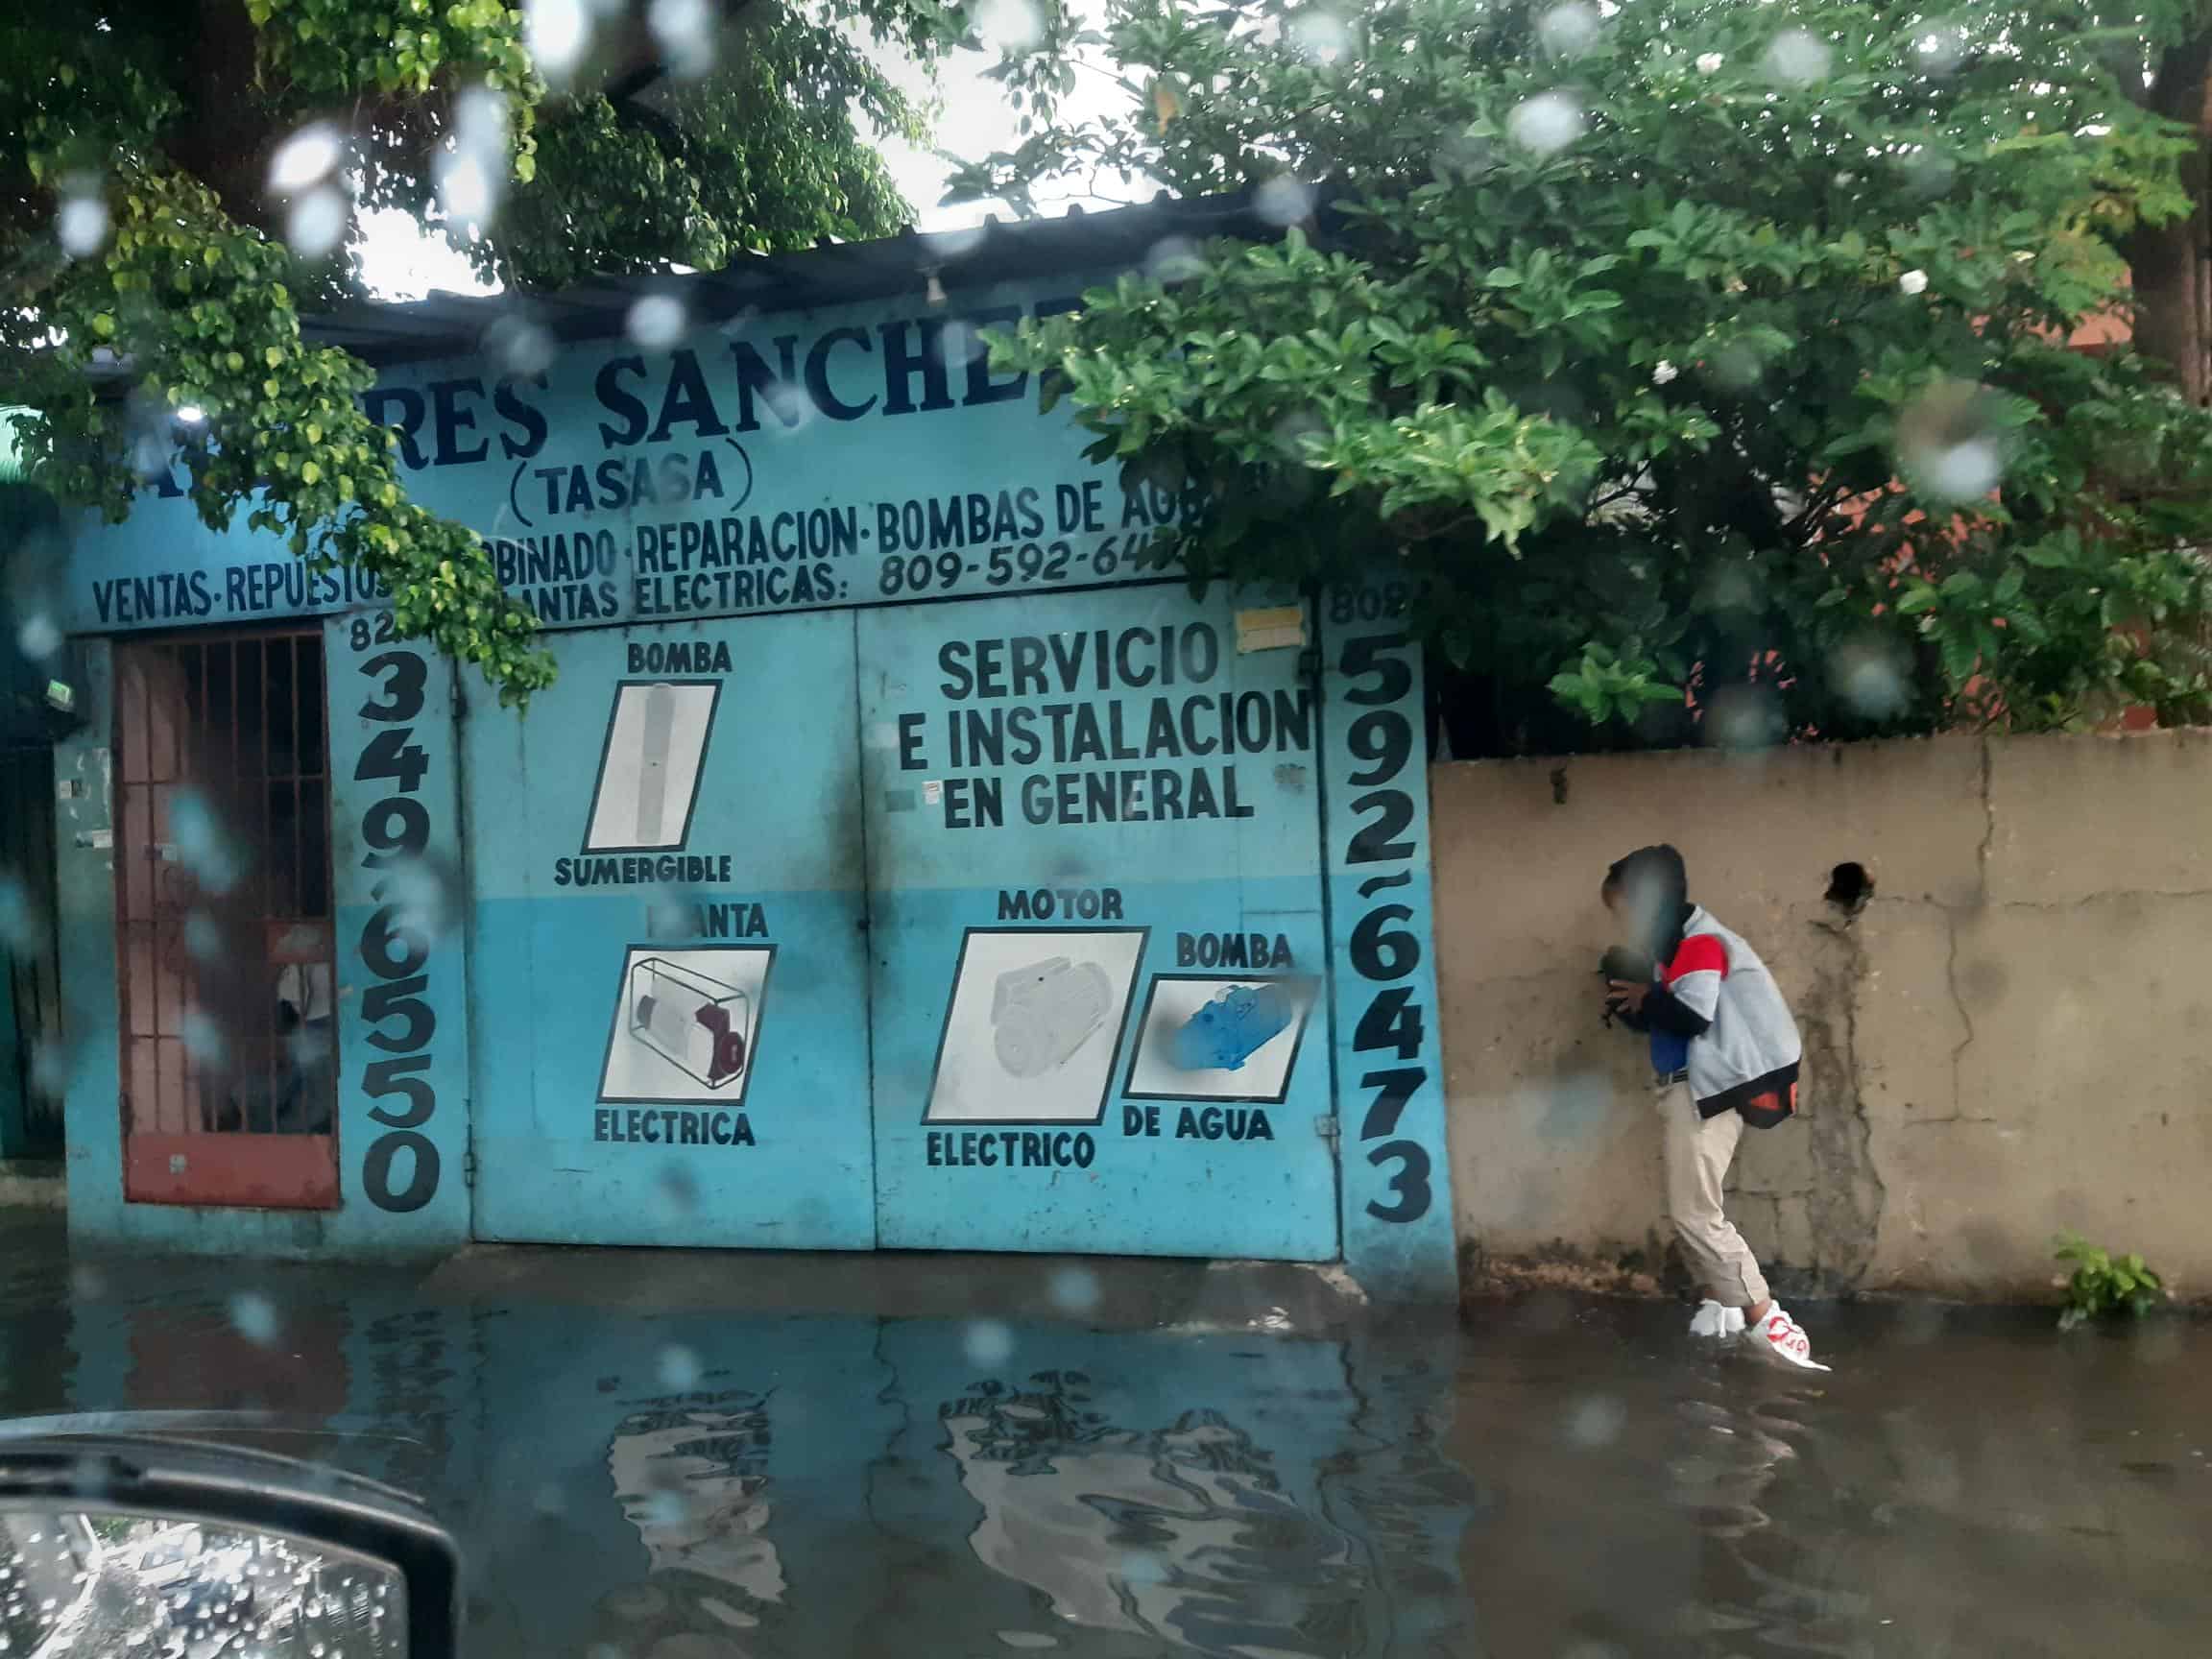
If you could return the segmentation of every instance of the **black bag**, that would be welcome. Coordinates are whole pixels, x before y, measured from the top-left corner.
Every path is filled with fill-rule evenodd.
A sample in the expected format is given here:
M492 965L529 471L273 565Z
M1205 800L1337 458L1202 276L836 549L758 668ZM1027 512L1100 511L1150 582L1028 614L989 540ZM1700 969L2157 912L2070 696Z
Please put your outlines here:
M1798 1094L1798 1082L1792 1079L1785 1083L1770 1086L1738 1102L1735 1109L1749 1126L1762 1129L1772 1128L1795 1116Z

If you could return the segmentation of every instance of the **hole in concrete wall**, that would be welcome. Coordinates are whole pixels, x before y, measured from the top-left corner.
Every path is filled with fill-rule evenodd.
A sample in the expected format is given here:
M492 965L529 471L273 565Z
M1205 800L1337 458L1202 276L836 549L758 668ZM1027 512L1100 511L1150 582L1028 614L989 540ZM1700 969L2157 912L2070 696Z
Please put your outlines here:
M1874 893L1874 880L1863 865L1855 861L1844 861L1834 866L1824 898L1828 902L1837 906L1847 914L1858 914Z

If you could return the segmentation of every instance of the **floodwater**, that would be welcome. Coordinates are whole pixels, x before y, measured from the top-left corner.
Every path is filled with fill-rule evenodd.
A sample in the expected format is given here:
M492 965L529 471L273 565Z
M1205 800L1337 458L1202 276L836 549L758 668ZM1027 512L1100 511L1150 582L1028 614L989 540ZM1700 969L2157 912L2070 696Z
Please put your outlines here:
M2174 1317L2127 1334L2057 1334L2046 1314L1895 1307L1799 1308L1835 1374L1804 1377L1694 1347L1678 1308L1550 1299L1479 1310L1468 1324L1369 1316L1304 1271L1153 1263L493 1250L432 1272L180 1262L72 1262L52 1217L0 1216L0 1412L224 1409L240 1437L295 1449L420 1491L462 1538L469 1592L464 1653L552 1659L707 1659L742 1655L2202 1655L2212 1649L2212 1327Z

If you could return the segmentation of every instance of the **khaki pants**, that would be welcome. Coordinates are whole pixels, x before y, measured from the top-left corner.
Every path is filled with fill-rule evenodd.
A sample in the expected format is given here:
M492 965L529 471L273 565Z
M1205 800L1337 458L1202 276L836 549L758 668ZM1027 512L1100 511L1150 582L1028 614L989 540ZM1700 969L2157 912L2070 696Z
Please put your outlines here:
M1723 1213L1723 1183L1744 1123L1734 1110L1701 1119L1693 1094L1685 1082L1659 1087L1654 1095L1662 1121L1667 1208L1691 1269L1713 1300L1745 1310L1768 1299L1768 1287L1749 1247Z

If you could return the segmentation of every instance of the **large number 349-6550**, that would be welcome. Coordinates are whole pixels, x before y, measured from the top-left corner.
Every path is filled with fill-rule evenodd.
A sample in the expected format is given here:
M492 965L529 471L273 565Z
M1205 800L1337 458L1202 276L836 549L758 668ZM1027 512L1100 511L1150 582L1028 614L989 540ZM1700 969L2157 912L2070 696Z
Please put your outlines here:
M1408 835L1415 818L1413 798L1396 783L1413 757L1413 731L1403 708L1414 682L1403 634L1358 635L1345 640L1338 667L1351 683L1346 701L1363 710L1351 719L1345 744L1358 763L1347 778L1357 791L1348 804L1356 825L1343 853L1349 875L1358 878L1358 897L1372 905L1358 916L1348 942L1354 972L1378 987L1355 1024L1352 1048L1361 1054L1385 1053L1406 1062L1419 1059L1424 1034L1424 1011L1406 983L1422 960L1418 936L1402 926L1415 917L1409 905L1377 898L1413 883L1411 864L1421 849ZM1366 1213L1385 1223L1409 1223L1427 1214L1432 1201L1430 1154L1423 1142L1396 1136L1402 1114L1430 1075L1424 1066L1404 1064L1364 1071L1359 1086L1375 1092L1358 1130L1370 1166L1389 1169L1390 1203L1369 1200Z
M373 1120L386 1127L371 1143L362 1167L363 1190L372 1204L391 1213L421 1210L437 1192L442 1164L435 1143L423 1133L438 1105L429 1076L438 1019L428 999L431 942L401 902L381 902L365 922L358 942L359 958L373 979L360 1001L369 1046L382 1054L366 1065L361 1083ZM363 866L375 872L411 865L424 854L431 834L428 808L418 793L429 764L409 725L421 714L428 674L426 660L414 649L382 651L358 664L374 688L359 707L359 717L379 725L353 769L355 781L385 783L391 791L362 810ZM389 637L357 618L356 647ZM372 895L381 899L396 882L386 876L373 882ZM394 1183L404 1152L405 1184Z

